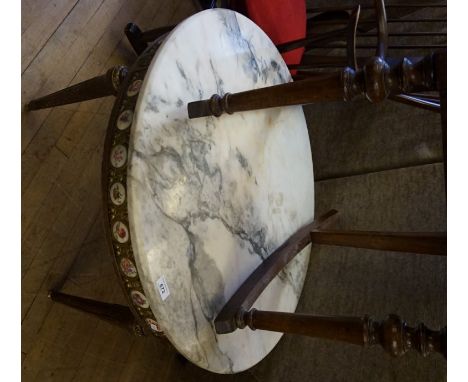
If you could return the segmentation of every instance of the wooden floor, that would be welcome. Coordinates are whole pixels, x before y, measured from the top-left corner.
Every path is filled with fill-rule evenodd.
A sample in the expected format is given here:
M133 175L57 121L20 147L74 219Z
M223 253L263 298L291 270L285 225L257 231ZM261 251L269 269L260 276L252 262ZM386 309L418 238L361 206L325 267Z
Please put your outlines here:
M100 171L103 142L112 103L112 98L22 114L22 361L23 376L25 380L102 380L99 374L111 380L124 369L131 375L142 365L136 375L144 376L153 355L152 344L136 342L131 338L116 336L114 329L50 302L47 298L47 290L58 282L74 261L80 276L76 279L72 270L64 289L81 295L123 302L103 240L100 187ZM180 0L23 0L22 8L22 104L33 98L103 73L108 68L119 63L131 64L136 57L123 35L124 26L132 20L143 28L158 27L179 22L195 11L192 1ZM100 364L99 355L103 346L119 350L112 363ZM135 359L129 356L134 347L138 348ZM123 373L121 380L136 380L128 377ZM147 352L146 365L142 352Z
M22 374L24 381L193 381L203 380L270 381L339 380L432 381L444 379L447 364L438 355L422 359L411 353L403 360L388 359L379 349L361 349L351 346L286 336L269 356L253 369L235 376L222 376L209 373L179 359L172 348L151 338L135 338L120 329L49 301L46 294L49 288L62 283L65 292L110 302L125 303L106 249L101 211L100 170L104 136L113 100L109 98L22 114ZM312 137L312 143L315 172L323 179L316 183L317 213L334 207L344 212L341 223L344 228L430 231L446 229L443 174L438 116L425 111L410 113L405 105L390 104L376 107L359 102L350 106L333 105L305 108ZM123 34L124 27L131 20L144 29L177 23L196 11L191 0L22 0L22 105L34 98L100 74L118 63L130 64L136 58ZM435 327L446 324L446 259L392 254L376 255L368 251L336 249L315 246L299 310L323 314L374 314L381 319L389 312L399 313L414 324L418 318ZM359 117L348 118L350 112L366 115L366 127L353 122ZM367 164L380 162L375 168Z

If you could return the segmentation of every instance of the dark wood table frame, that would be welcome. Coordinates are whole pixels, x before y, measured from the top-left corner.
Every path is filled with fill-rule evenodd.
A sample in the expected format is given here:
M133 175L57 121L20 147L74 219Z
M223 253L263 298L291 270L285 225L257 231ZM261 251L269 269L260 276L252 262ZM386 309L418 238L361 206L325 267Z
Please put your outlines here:
M310 243L412 253L446 256L446 235L442 233L402 233L355 231L338 231L327 229L338 211L332 210L312 223L301 228L267 258L247 279L224 306L214 321L216 331L220 334L233 332L238 328L242 329L246 326L253 330L258 329L298 334L352 343L358 345L370 345L379 344L392 355L397 356L404 354L410 349L414 349L425 355L432 351L442 353L446 358L446 329L434 331L421 324L416 328L410 327L397 316L392 314L383 322L374 321L367 315L361 318L355 317L329 317L290 313L262 311L251 308L259 296L280 271L303 249Z

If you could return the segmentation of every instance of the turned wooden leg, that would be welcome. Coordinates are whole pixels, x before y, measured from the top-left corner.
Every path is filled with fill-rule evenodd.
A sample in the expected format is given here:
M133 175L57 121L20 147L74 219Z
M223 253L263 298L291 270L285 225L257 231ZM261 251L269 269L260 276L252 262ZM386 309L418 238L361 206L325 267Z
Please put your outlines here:
M374 345L381 345L391 356L401 356L411 349L418 351L421 355L425 356L432 352L437 352L447 357L446 344L446 328L436 331L427 328L423 323L414 328L409 326L396 315L389 315L385 321L376 321L367 316L362 318L352 317L316 316L303 314L263 311L253 309L239 313L236 321L239 328L243 328L247 325L252 330L259 329L271 331L304 335L312 337L345 342L363 346Z
M216 332L221 334L234 331L238 326L239 313L249 310L260 295L277 274L303 249L312 242L321 244L338 245L381 250L398 251L437 255L446 255L446 233L399 233L356 231L339 231L325 230L336 215L337 211L332 210L315 221L303 227L296 232L264 260L234 293L215 318L214 323Z
M141 336L145 335L144 329L136 321L129 307L116 304L112 304L66 294L52 290L48 295L51 300L68 306L73 308L96 316L103 320L128 330L134 334Z
M117 66L110 69L103 75L93 78L56 92L31 101L26 106L28 110L35 110L84 101L103 97L111 95L116 95L121 84L127 73L127 67L123 66Z
M136 54L139 55L146 49L149 43L155 40L160 37L164 34L170 32L176 25L172 25L154 29L143 32L141 30L137 25L133 23L128 23L125 29L125 34Z

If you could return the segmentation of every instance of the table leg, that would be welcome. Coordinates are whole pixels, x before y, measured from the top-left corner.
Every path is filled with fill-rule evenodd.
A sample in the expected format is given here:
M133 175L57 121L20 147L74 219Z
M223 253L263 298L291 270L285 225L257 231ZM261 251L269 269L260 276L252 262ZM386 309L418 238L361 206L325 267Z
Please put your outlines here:
M391 356L401 356L411 349L418 351L421 355L425 356L432 352L437 352L447 357L446 328L436 331L429 329L422 323L415 327L411 327L397 315L389 315L385 321L376 321L367 316L361 318L357 317L316 316L304 314L262 311L253 309L238 316L238 324L240 329L248 325L252 330L259 329L287 333L299 334L317 338L327 339L365 346L372 345L381 345Z
M238 326L239 314L250 309L263 291L274 278L296 255L310 243L354 247L381 250L436 255L446 255L446 233L404 233L382 232L325 230L337 212L332 210L312 223L301 228L290 237L261 263L237 290L223 307L214 320L216 332L220 334L233 332Z
M117 94L120 85L127 73L127 67L123 66L117 66L110 69L103 75L84 81L72 86L42 97L31 101L26 106L27 110L35 110L89 100Z
M51 300L68 306L73 308L93 315L103 320L128 330L134 334L141 336L145 335L144 330L136 321L129 307L117 304L112 304L62 293L57 291L51 290L48 295Z
M138 56L147 48L148 44L141 39L142 33L141 29L135 24L133 23L128 23L125 28L124 32L127 38L133 49Z
M133 23L128 23L125 29L125 34L136 54L139 55L144 52L148 45L148 43L152 42L160 37L166 33L170 32L176 25L171 25L150 30L143 32L141 30L137 25Z
M342 246L390 251L415 253L435 255L446 256L446 249L447 241L445 233L427 233L413 232L409 233L397 232L352 231L324 230L317 229L310 233L312 242L318 244Z

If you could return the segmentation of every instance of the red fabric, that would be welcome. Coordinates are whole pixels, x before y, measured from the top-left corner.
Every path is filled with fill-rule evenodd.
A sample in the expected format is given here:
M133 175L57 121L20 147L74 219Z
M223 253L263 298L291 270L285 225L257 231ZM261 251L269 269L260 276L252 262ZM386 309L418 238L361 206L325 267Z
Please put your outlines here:
M244 0L245 4L245 9L249 18L264 30L264 31L276 45L295 40L305 38L306 34L306 24L307 20L306 13L306 5L305 0ZM304 48L300 48L287 52L281 54L288 65L300 63L304 52Z

